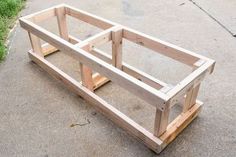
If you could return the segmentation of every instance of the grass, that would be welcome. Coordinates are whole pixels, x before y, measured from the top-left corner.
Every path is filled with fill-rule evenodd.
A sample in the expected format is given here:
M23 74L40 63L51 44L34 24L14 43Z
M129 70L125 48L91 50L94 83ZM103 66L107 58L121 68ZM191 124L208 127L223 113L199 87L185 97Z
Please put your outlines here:
M0 0L0 60L4 59L7 50L4 43L5 43L6 37L7 39L8 32L15 20L17 15L18 15L19 11L23 8L25 0Z

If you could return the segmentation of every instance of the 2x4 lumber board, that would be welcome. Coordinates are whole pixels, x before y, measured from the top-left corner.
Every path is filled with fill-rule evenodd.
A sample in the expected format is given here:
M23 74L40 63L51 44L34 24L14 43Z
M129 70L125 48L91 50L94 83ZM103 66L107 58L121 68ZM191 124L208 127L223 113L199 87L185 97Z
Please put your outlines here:
M61 7L64 5L62 4L57 6L56 6L46 9L43 10L23 17L24 19L32 21L36 23L47 20L48 19L52 18L56 16L55 9L57 7Z
M64 39L68 41L69 39L67 25L66 18L65 7L59 7L55 9L57 18L58 25L60 36Z
M146 47L159 53L166 56L185 64L190 66L193 67L195 62L196 62L200 59L207 59L206 57L199 55L184 49L176 46L172 44L165 42L161 40L142 33L131 29L126 27L123 31L123 37L142 46Z
M212 72L212 70L214 67L215 61L211 60L209 60L201 66L195 70L190 74L183 80L174 87L168 92L166 94L168 95L171 102L171 106L175 104L173 103L180 99L186 94L189 89L193 87L193 88L197 86L204 78L207 74Z
M93 90L95 90L99 88L109 82L110 80L103 76L98 73L94 73L96 74L92 74L94 75L92 76L94 85L93 86Z
M28 33L29 37L33 51L34 52L41 56L42 57L44 57L43 52L41 45L40 39L36 36L33 34L29 32Z
M158 146L162 145L162 141L144 128L138 124L121 112L109 104L101 98L91 91L84 87L78 82L62 71L46 60L33 53L29 50L29 55L32 60L51 75L62 82L70 89L83 98L97 109L103 113L106 117L110 119L119 126L126 130L132 135L139 139L147 145L147 146L155 151L159 152L160 151L160 147Z
M51 45L47 43L46 43L41 46L42 48L42 49L44 56L46 56L58 51L60 51L55 47L54 47ZM74 37L69 35L68 38L69 36L69 42L73 44L76 44L82 41Z
M181 111L185 112L189 110L187 109L189 109L191 105L190 106L191 102L191 98L193 93L193 89L195 88L191 87L187 92L185 98L184 96L183 110Z
M128 74L145 83L157 89L160 89L166 86L167 86L169 85L165 83L144 72L141 71L136 68L133 67L125 63L123 63L122 70Z
M92 73L92 69L82 63L80 63L80 69L81 73L82 85L83 85L89 89L89 90L93 91L93 84ZM87 46L83 48L84 50L88 52L89 51L89 47Z
M82 85L83 85L89 89L89 90L93 91L93 87L94 83L93 85L92 73L92 69L86 65L80 62L80 69L81 75ZM83 48L84 50L88 51L89 49L89 47L87 46Z
M189 111L187 110L190 109L196 102L197 97L200 86L200 85L199 83L196 87L192 88L189 89L191 90L187 92L183 107L183 112Z
M98 72L104 76L108 78L115 83L120 86L149 103L150 104L160 109L160 110L164 110L166 107L170 107L165 104L168 99L167 95L144 83L140 81L138 81L133 77L118 69L98 58L81 49L78 49L74 47L74 45L62 39L56 35L40 27L29 21L22 19L20 19L20 23L23 28L27 30L41 38L45 41L67 54L77 59L82 63L85 64L94 70Z
M164 133L166 131L168 124L170 109L171 108L167 108L163 111L158 110L160 109L156 109L155 119L154 124L154 135L158 137Z
M189 108L191 108L196 102L198 94L200 87L200 82L198 85L194 87L193 92L191 97L190 106Z
M122 69L122 41L123 31L121 27L119 27L115 30L112 30L112 65L118 68L118 69Z
M46 56L55 52L60 51L58 49L47 43L41 45L42 49L43 55Z
M141 81L155 88L156 89L162 89L160 88L165 87L169 85L155 78L150 75L135 68L123 62L122 69L124 72ZM110 64L111 62L111 56L102 51L98 49L95 48L91 50L90 53L106 62ZM69 36L69 41L74 44L75 44L81 41L80 40L72 36ZM58 49L55 49L55 51L49 53L52 53L56 51L58 51ZM52 47L52 50L54 47L50 45L48 45ZM45 52L47 56L48 54L50 54ZM43 46L42 46L43 48L45 47ZM169 87L168 89L170 89Z
M91 68L90 68L85 65L81 63L80 64L80 69L81 73L82 85L89 89L89 90L93 91L93 85L92 72Z
M198 102L187 111L181 114L172 121L168 126L166 131L163 135L159 137L163 142L162 148L164 149L164 147L165 147L177 137L183 129L187 127L198 115L199 114L203 103L199 101L196 101Z
M69 42L73 44L77 44L82 41L73 36L69 35Z
M66 9L66 14L67 14L75 18L90 24L100 28L103 29L107 29L115 25L116 25L116 24L107 20L97 16L81 10L75 8L67 5L65 5Z
M82 48L88 45L89 45L89 51L93 49L95 47L99 46L108 42L111 41L111 31L117 27L115 26L111 28L110 28L99 33L93 36L82 41L77 44L74 45L75 47Z

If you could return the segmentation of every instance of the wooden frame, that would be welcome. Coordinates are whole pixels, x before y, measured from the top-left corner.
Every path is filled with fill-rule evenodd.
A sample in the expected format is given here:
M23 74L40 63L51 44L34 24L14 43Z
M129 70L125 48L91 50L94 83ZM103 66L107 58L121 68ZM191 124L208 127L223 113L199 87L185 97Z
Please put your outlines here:
M20 24L24 29L28 31L32 49L28 53L30 58L36 63L50 74L64 83L72 90L90 103L105 115L127 131L132 135L144 142L148 147L158 153L162 151L198 114L202 106L202 102L196 100L201 82L207 74L213 73L215 61L187 50L144 34L126 27L112 22L64 4L63 4L20 18ZM183 80L174 86L163 82L123 62L122 61L122 40L123 38L157 52L189 66L194 70ZM154 132L151 133L102 99L93 92L109 81L112 81L127 90L144 100L156 108L156 116L154 122ZM58 51L60 50L77 59L80 63L82 83L77 81L56 67L45 59L47 55ZM66 16L71 16L105 30L102 32L83 41L80 40L68 34L66 20ZM54 34L37 25L37 23L53 17L57 17L60 37ZM183 109L182 113L174 120L169 125L168 120L170 109L178 102L184 100ZM95 47L110 41L112 41L112 56L108 55ZM40 41L42 39L48 43L41 45ZM92 75L92 70L99 72Z

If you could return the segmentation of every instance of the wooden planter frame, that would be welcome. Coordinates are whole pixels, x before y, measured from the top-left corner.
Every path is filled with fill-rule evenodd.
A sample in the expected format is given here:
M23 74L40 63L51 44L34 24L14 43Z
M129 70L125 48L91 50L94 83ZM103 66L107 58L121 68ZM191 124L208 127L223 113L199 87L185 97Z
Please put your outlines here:
M20 26L27 30L31 41L32 49L28 53L30 58L36 63L50 74L60 80L76 93L82 97L114 122L145 143L150 148L156 152L159 153L198 115L203 102L196 100L201 82L206 75L213 72L215 61L200 55L168 43L123 26L104 19L64 4L63 4L20 18ZM171 86L123 62L122 61L122 40L123 38L157 52L187 65L193 68L193 72L176 85ZM132 93L141 98L156 108L156 114L154 122L154 133L151 133L102 99L93 92L95 90L109 81L112 81ZM61 50L65 53L77 59L80 63L82 83L77 81L43 58L49 54L56 52L56 51ZM83 41L82 41L68 34L66 20L66 16L71 16L90 24L105 30ZM56 16L57 18L60 37L40 27L36 23L49 19ZM170 109L178 102L184 100L182 113L174 120L169 125L168 120ZM95 47L110 41L112 41L112 56L110 56ZM46 44L41 44L41 39L47 42ZM92 75L92 70L99 72Z

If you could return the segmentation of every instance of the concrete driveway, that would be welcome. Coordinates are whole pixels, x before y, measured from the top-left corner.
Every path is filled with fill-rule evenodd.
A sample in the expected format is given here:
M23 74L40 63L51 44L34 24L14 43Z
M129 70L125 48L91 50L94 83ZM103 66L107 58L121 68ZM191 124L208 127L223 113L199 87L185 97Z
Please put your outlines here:
M18 25L11 35L11 41L7 58L0 65L0 156L20 156L48 157L71 156L118 156L137 157L157 156L154 152L122 130L101 114L96 112L90 105L70 91L60 83L51 77L39 67L30 61L27 55L30 45L26 31L22 30ZM167 157L174 156L178 157L203 156L235 156L236 152L236 80L236 39L214 20L188 0L176 0L172 1L160 0L152 0L148 1L140 0L102 0L98 1L90 0L75 1L71 0L28 0L26 7L22 12L23 16L61 3L65 3L118 23L125 25L208 57L217 61L214 73L205 80L201 87L199 98L205 104L199 117L178 136L159 156ZM124 53L124 58L126 62L168 83L174 84L186 76L191 70L185 66L160 55L155 54L151 51L125 42ZM153 124L149 122L154 118L154 108L111 82L96 92L99 95L149 130L153 130ZM227 27L232 31L236 30L232 20L236 18L234 13L236 5L232 6L227 10L228 1L216 3L212 1L206 2L199 0L199 4L221 21ZM59 52L48 57L49 60L69 74L79 80L79 63L75 60ZM100 31L77 21L69 19L70 32L80 38L85 38ZM42 23L47 29L56 32L55 20ZM100 48L109 51L109 45ZM226 11L221 14L216 11L225 9ZM233 0L229 0L229 4L234 4ZM230 13L232 19L228 18ZM81 126L73 124L84 124Z

